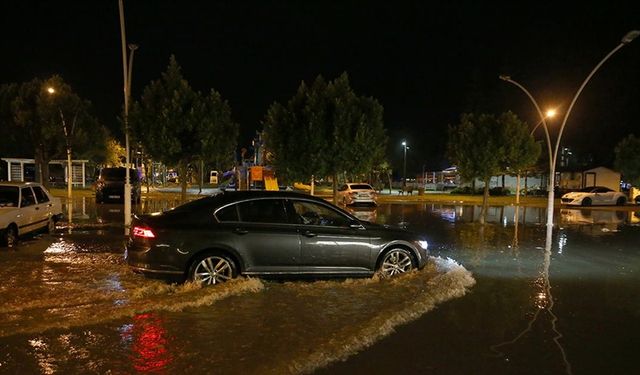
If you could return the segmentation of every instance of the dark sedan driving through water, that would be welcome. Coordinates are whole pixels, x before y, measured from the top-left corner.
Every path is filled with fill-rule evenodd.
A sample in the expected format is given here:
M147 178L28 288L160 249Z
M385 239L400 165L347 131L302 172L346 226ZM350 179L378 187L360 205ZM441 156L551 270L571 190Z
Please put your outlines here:
M274 276L279 275L298 276L339 277L372 276L376 271L385 278L424 267L428 257L427 242L423 237L400 228L379 225L359 220L349 213L317 197L292 192L250 191L226 191L219 194L193 201L166 212L135 216L132 222L131 233L125 252L126 261L134 271L146 274L175 277L205 284L215 284L226 281L239 275L254 276Z

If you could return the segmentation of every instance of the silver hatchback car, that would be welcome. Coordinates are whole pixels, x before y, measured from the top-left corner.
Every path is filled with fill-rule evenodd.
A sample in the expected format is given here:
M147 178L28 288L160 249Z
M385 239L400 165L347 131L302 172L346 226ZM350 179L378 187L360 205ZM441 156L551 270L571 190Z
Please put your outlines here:
M55 224L62 216L62 211L60 199L54 197L40 184L28 182L0 182L0 246L13 247L17 242L19 237L27 233L44 229L51 233L55 230Z

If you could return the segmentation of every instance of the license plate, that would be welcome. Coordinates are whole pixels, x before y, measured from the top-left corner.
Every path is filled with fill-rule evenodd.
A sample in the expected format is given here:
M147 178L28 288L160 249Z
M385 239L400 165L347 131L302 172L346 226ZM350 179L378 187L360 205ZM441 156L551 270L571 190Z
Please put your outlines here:
M115 199L119 199L120 197L120 195L109 195L108 198Z

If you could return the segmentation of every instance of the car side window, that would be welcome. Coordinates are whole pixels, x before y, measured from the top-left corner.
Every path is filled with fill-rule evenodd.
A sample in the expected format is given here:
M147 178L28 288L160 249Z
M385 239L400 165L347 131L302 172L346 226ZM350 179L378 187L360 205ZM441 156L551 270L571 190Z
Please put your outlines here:
M348 227L350 222L349 218L336 211L318 203L305 201L293 201L292 203L296 214L299 218L299 222L306 225L335 226Z
M38 186L33 186L33 190L37 199L38 203L44 203L49 202L49 198L42 188Z
M8 186L0 186L0 207L17 207L19 203L19 191L18 187Z
M263 223L288 223L288 219L283 200L279 199L256 199L243 202L237 204L239 217L240 221L244 222Z
M215 215L219 222L235 222L239 221L238 216L237 206L236 204L232 204L217 211Z
M33 205L36 203L35 197L30 187L24 187L26 188L21 188L21 207L25 207Z

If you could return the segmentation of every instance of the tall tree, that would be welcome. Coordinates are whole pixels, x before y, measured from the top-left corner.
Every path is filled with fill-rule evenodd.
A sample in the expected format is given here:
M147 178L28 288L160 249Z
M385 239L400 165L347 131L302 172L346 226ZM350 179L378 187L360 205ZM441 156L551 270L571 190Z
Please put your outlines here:
M25 132L17 128L13 108L13 103L18 95L19 85L14 83L9 84L4 84L0 85L0 139L2 139L2 157L17 157L22 158L33 157L33 151L30 146L29 138Z
M506 112L497 117L489 114L462 114L460 124L449 128L448 155L451 162L456 165L462 178L467 181L472 181L477 178L484 182L483 202L480 219L483 224L486 216L489 192L489 183L492 176L508 173L513 174L518 174L535 163L540 153L540 145L535 142L529 132L525 123L521 122L512 112Z
M541 148L540 143L535 141L526 123L522 122L513 112L509 111L501 114L498 118L498 123L502 125L503 132L501 133L503 137L504 158L502 168L504 172L512 175L516 175L516 203L519 203L520 191L520 178L521 174L534 165L540 156Z
M220 94L212 90L208 96L204 96L200 93L193 90L183 76L174 56L171 56L168 67L159 80L151 82L144 90L140 102L135 103L130 114L130 123L132 132L137 141L141 143L152 158L168 165L176 165L179 173L182 200L186 200L186 192L188 180L187 172L189 164L197 160L212 160L225 155L234 148L238 132L238 125L232 122L230 108L227 102L222 100Z
M303 82L286 106L275 102L270 108L263 123L266 147L272 155L278 174L294 179L305 180L313 176L331 176L333 181L334 200L335 202L338 175L346 171L352 175L371 172L373 168L383 162L387 140L383 124L383 108L375 99L357 96L349 85L348 77L346 73L327 84L320 75L310 88Z
M53 159L62 157L74 144L78 144L83 151L89 153L97 147L101 147L100 135L104 133L104 129L90 113L90 102L79 97L67 83L59 76L54 76L44 81L37 78L19 85L16 95L12 102L13 123L17 129L27 135L34 155L38 177L41 183L47 186L49 181L49 162Z
M622 173L625 179L637 188L640 187L640 139L633 134L631 134L619 142L615 148L615 168Z

